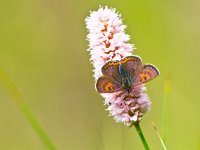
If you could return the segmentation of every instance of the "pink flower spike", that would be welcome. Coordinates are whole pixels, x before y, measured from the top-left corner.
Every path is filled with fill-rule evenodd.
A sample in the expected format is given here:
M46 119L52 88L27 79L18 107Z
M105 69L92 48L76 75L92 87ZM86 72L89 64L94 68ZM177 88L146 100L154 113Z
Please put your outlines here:
M85 19L86 23L86 27L88 31L87 39L89 42L89 47L88 51L90 52L91 57L91 61L94 67L94 74L95 80L102 76L102 70L101 72L102 67L106 62L114 60L120 60L127 56L132 56L133 51L135 48L133 45L128 43L130 36L125 34L125 30L126 26L122 23L121 16L115 9L106 7L101 7L96 11L92 11L89 16ZM100 94L104 97L106 106L110 116L113 116L116 122L120 122L128 126L132 125L134 123L141 121L143 115L150 109L151 103L147 94L143 92L146 90L143 84L130 89L132 90L128 93L124 90L112 93L106 93Z
M95 79L97 79L102 75L101 71L101 67L105 64L105 62L112 60L118 60L126 56L128 56L132 55L133 46L132 45L127 43L130 38L129 35L125 34L124 30L125 30L126 26L122 24L122 21L120 17L121 15L117 13L116 13L115 9L110 8L110 9L106 6L105 8L101 7L100 7L98 11L90 12L90 16L86 18L86 29L87 27L89 33L88 34L87 38L89 42L89 47L88 51L90 51L91 56L91 60L95 68Z

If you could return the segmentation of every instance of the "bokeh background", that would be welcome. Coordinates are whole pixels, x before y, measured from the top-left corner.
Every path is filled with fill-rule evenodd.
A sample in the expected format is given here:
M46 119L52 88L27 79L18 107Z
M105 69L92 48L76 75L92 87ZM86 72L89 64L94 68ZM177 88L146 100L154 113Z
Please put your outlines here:
M99 5L107 5L116 8L122 15L123 21L128 27L125 32L133 37L130 42L135 44L137 49L133 54L141 56L144 62L156 65L162 74L155 80L147 84L148 89L148 93L152 101L152 105L151 109L144 117L141 124L143 130L151 149L158 150L162 149L160 142L152 126L152 120L156 124L160 133L162 133L164 84L165 79L169 78L171 82L171 96L169 108L169 117L167 145L168 149L173 150L196 150L200 149L200 98L199 94L200 78L200 29L200 1L194 0L153 0L149 1L135 0L57 0L13 0L9 1L3 0L0 4L0 66L16 86L56 145L58 150L143 150L143 146L134 128L128 128L120 124L116 124L112 117L108 117L108 112L106 112L103 103L103 98L95 91L92 73L93 68L89 61L89 53L86 51L88 43L86 40L86 32L84 19L88 15L90 10L97 10ZM23 115L14 99L4 87L0 85L0 149L5 150L43 150L45 147Z

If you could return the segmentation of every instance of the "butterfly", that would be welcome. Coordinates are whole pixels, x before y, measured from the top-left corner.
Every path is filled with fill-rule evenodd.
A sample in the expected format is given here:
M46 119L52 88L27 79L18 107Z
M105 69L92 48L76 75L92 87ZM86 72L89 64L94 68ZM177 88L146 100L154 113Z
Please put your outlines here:
M142 84L154 79L155 78L159 75L159 73L158 69L154 66L150 64L146 64L142 65L142 60L137 56L129 56L117 61L110 61L105 64L101 69L103 76L102 76L97 80L96 84L96 88L99 93L111 93L124 90L128 92L128 93L135 87Z

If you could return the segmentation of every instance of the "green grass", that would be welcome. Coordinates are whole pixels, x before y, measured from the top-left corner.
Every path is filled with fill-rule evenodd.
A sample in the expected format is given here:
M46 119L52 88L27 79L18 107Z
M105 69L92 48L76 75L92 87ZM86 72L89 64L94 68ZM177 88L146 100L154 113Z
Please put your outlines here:
M163 140L165 144L167 144L167 140L168 134L169 130L168 132L169 124L169 101L170 103L169 99L170 101L171 89L170 80L166 80L165 83L164 87L164 91L163 106Z
M164 150L168 150L167 149L163 140L162 137L161 137L159 132L155 124L152 122L152 125L154 129L155 130L158 137L161 143Z
M47 149L51 150L55 150L56 148L54 144L47 133L45 131L42 127L40 123L37 119L35 115L34 114L31 109L21 95L15 86L8 78L2 70L0 70L0 79L2 82L2 83L8 90L15 99L17 103L20 108L21 111L27 120L28 123L30 124L37 134L46 147Z

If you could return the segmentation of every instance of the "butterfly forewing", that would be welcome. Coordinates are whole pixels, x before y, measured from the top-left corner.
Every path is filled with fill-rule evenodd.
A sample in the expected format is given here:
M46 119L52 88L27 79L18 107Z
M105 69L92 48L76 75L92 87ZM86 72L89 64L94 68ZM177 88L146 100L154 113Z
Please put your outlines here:
M136 75L142 66L142 64L141 59L137 56L128 56L119 61L110 61L105 64L102 68L102 72L104 76L108 76L119 82L121 82L120 77L121 79L119 72L119 66L120 64L124 66L122 67L125 67L127 74L128 72L131 76L132 77Z
M105 76L100 77L97 81L96 86L97 91L100 93L111 93L116 92L122 90L122 89L121 85L109 78Z
M102 68L102 71L103 75L113 79L114 80L118 82L120 82L119 67L119 61L111 61L107 62Z
M159 75L159 73L158 69L154 66L150 64L145 64L147 65L143 65L141 69L136 77L136 78L133 83L133 85L139 85L147 82L154 79L155 78Z
M121 63L125 65L123 65L126 69L126 70L133 79L135 75L138 74L138 73L142 66L142 62L140 58L141 57L135 56L128 56L121 60Z

